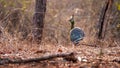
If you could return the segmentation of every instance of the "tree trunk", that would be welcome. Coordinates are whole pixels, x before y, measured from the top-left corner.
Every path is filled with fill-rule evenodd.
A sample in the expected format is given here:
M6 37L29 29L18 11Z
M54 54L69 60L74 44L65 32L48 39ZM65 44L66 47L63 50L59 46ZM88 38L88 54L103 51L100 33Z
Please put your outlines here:
M99 21L100 26L99 29L98 35L98 39L103 39L105 34L104 34L106 26L108 22L105 22L107 13L108 12L108 8L109 10L113 2L113 0L107 0L105 3L105 4L102 9Z
M34 26L35 26L33 31L34 33L34 37L36 42L37 41L39 43L40 43L42 39L42 35L44 26L44 21L46 9L46 4L47 0L36 0L35 8L35 12L33 20L34 22Z

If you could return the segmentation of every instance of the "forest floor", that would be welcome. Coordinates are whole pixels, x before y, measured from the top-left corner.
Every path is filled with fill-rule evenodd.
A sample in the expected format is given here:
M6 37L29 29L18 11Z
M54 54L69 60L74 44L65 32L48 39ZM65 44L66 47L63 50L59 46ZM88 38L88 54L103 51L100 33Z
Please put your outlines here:
M97 47L93 47L84 45L75 46L73 49L72 45L68 45L64 46L60 45L52 45L50 44L46 45L48 44L42 45L32 44L28 43L30 44L24 44L24 45L22 44L18 46L18 45L15 46L9 45L10 46L6 45L3 46L2 44L0 47L0 58L4 58L17 59L24 59L35 58L47 55L59 53L65 53L74 52L77 54L74 56L78 58L78 61L76 62L67 61L62 58L56 58L48 60L37 62L26 63L16 64L8 64L0 65L0 68L120 68L120 49L119 45L118 47L110 47L104 48L102 49L103 53L101 55L100 53L101 49Z

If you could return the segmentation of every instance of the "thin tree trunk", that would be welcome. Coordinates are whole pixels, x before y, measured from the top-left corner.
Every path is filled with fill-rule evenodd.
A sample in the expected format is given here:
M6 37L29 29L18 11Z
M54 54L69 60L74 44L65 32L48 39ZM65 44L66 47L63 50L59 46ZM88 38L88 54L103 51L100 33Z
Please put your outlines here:
M40 43L42 39L42 35L44 26L44 21L46 9L46 4L47 0L36 0L35 10L34 19L33 17L34 24L35 26L33 32L34 30L34 35L35 41L39 42Z
M106 17L105 19L108 9L111 7L113 0L107 0L105 3L105 4L102 9L99 21L100 26L98 34L98 39L103 39L104 37L105 27L106 29L105 25L106 27L107 22L105 22Z

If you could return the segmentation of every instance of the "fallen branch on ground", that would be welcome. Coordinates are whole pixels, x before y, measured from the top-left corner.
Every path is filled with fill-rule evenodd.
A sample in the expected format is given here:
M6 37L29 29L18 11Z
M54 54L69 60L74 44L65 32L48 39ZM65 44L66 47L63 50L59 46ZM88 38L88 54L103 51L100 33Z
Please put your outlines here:
M12 63L10 64L23 63L37 62L51 59L61 57L63 58L66 57L74 56L74 53L72 52L70 53L62 53L54 54L50 55L37 58L34 58L22 60L23 59L16 60L12 60L8 58L0 59L0 65Z

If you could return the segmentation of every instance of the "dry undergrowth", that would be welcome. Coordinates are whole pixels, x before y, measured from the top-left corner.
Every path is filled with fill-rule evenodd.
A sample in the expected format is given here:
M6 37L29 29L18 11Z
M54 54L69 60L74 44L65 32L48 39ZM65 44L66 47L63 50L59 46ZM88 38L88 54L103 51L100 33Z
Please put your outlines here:
M19 42L21 41L17 42L18 41L14 40L12 45L0 44L0 57L2 58L19 59L25 59L34 58L47 55L58 53L74 52L78 53L76 55L76 57L81 57L87 60L88 61L78 61L77 63L73 63L69 61L64 61L64 60L59 58L55 59L53 59L49 60L36 63L22 64L15 64L1 65L0 67L3 68L12 68L10 67L15 68L39 68L37 67L41 68L45 68L43 67L47 68L51 67L52 68L58 68L56 67L63 68L70 68L68 67L75 68L79 68L77 67L82 68L82 67L89 68L118 68L120 67L120 63L118 62L114 62L112 61L119 60L120 62L120 49L119 49L120 47L109 47L103 48L103 55L101 57L102 59L100 60L100 48L98 47L93 47L85 45L81 45L73 47L70 43L70 45L64 45L66 46L60 45L53 45L48 43L44 44L43 43L41 44L36 44L30 40L29 42L27 41Z

